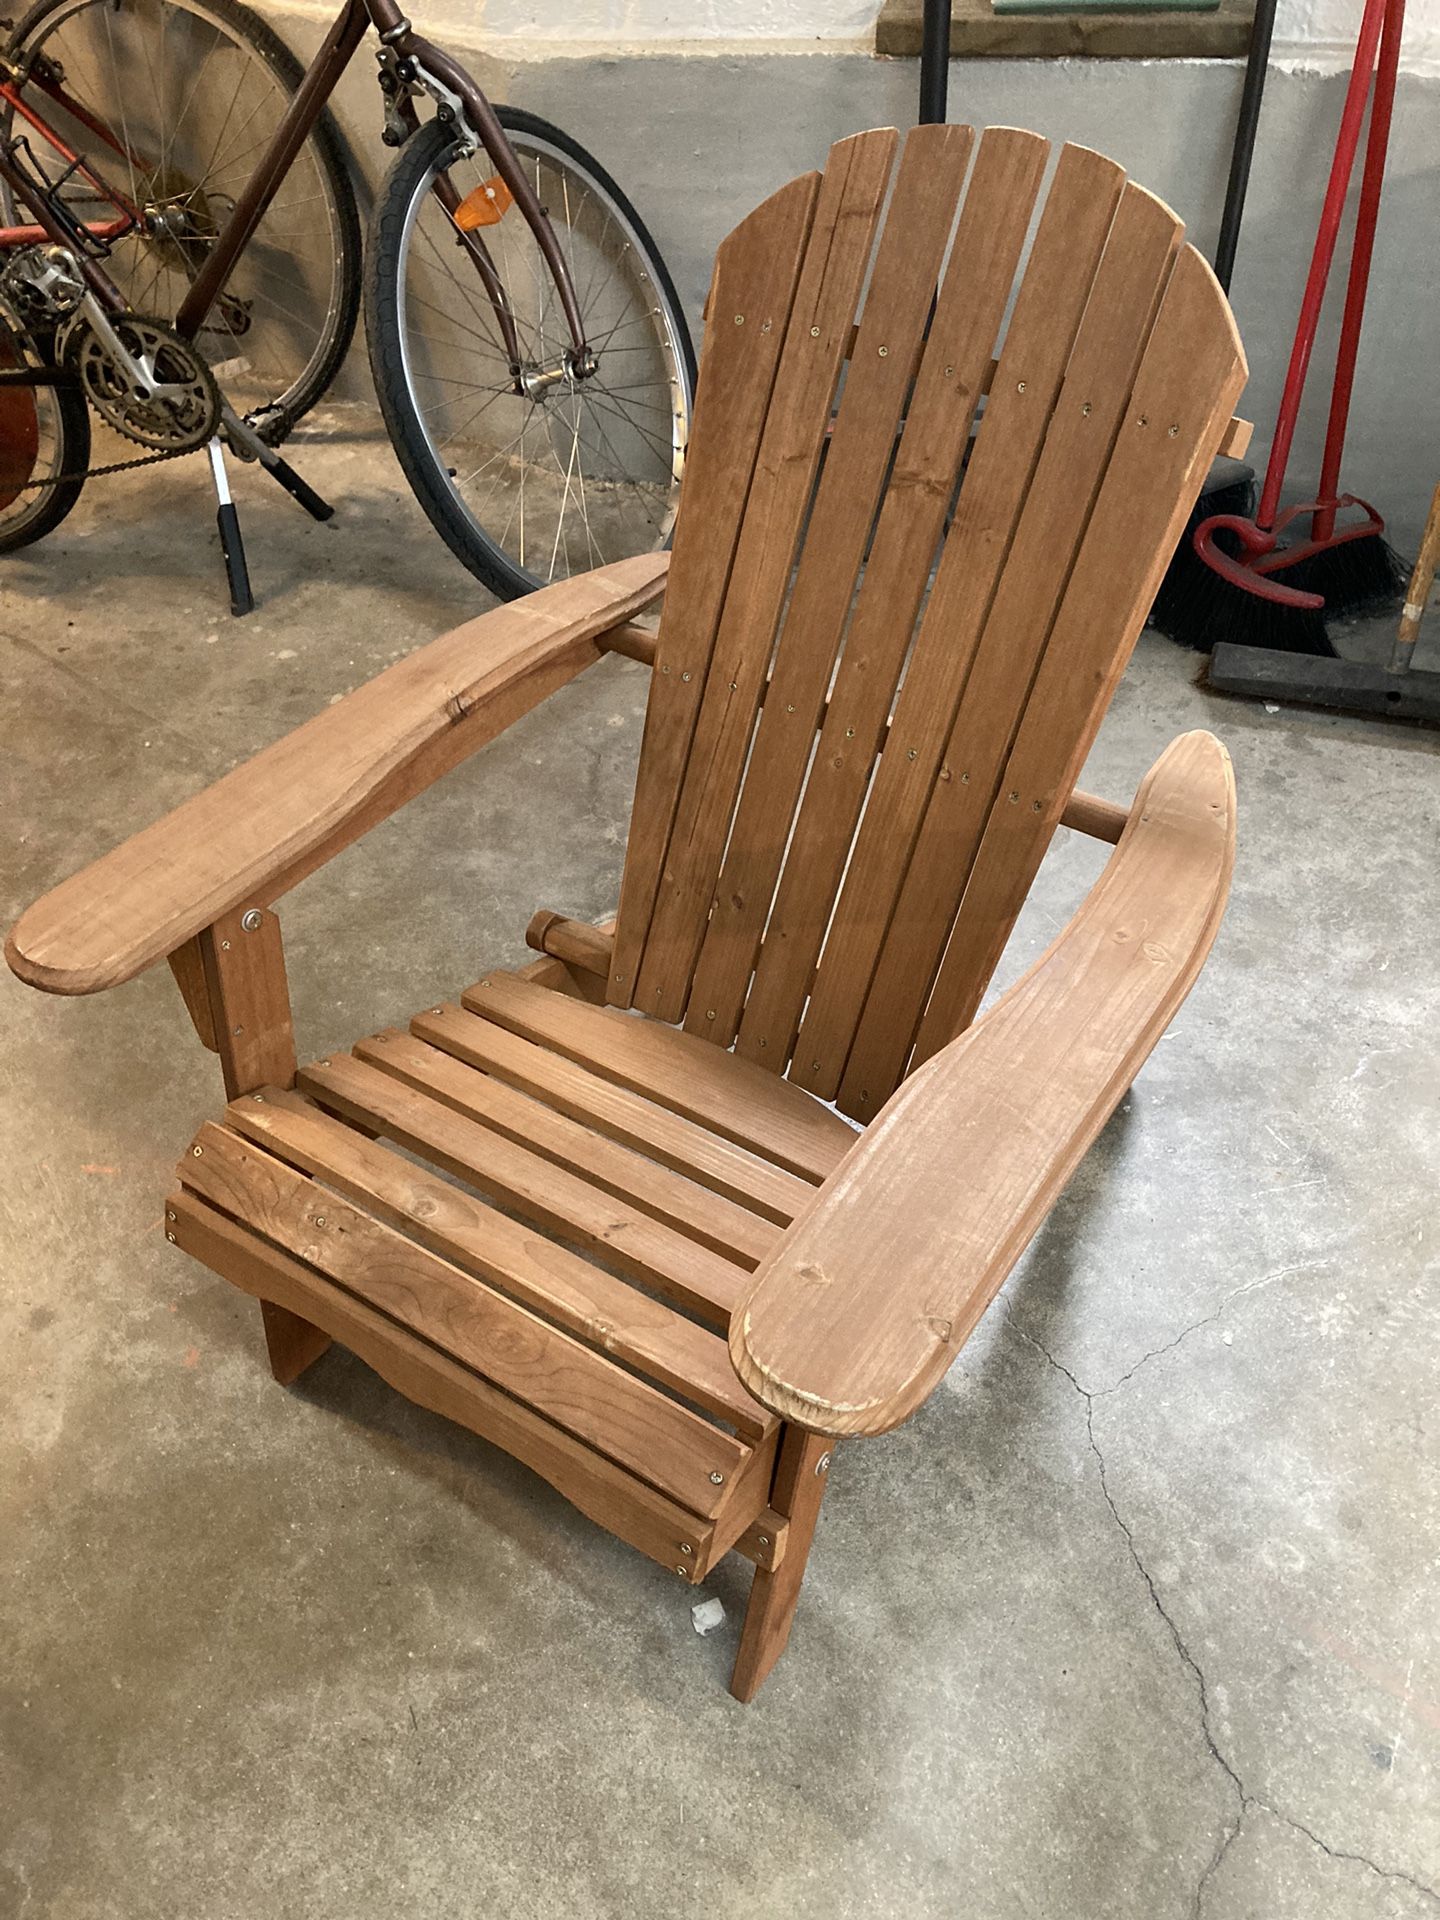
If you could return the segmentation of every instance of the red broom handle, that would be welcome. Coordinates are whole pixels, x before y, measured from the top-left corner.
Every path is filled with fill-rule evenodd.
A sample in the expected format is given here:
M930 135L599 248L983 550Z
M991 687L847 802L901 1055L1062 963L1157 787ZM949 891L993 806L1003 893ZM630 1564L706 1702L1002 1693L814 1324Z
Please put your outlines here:
M1275 520L1328 277L1353 168L1387 0L1366 0L1365 8L1313 254L1285 383L1256 521L1259 527L1269 532Z
M1387 154L1404 17L1404 0L1388 0L1384 19L1347 290L1336 363L1336 370L1318 494L1321 505L1312 519L1312 539L1327 542L1333 533L1338 503L1339 474L1350 407Z

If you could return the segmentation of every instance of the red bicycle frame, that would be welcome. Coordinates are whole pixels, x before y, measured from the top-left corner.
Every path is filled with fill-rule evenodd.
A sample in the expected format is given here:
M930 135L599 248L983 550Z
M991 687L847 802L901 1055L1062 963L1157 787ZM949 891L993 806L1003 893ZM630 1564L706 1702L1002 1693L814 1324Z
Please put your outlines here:
M556 287L570 335L574 375L583 379L593 368L571 276L552 227L488 99L456 62L414 31L395 0L345 0L256 167L198 271L173 320L178 333L192 340L205 324L230 275L371 25L404 79L395 107L411 132L419 123L410 93L421 89L436 99L439 116L456 124L457 135L484 147L519 212L533 232ZM110 242L145 224L145 212L77 155L23 95L32 83L129 164L144 167L144 157L133 153L77 102L39 60L27 68L23 61L11 65L0 85L0 95L93 190L116 209L115 218L65 226L16 164L13 149L0 148L0 174L33 216L33 224L0 228L0 251L51 240L73 248L77 235L103 253ZM513 365L518 369L521 354L512 311L499 272L479 235L456 227L457 236L486 290ZM78 264L93 292L112 312L124 308L124 298L94 257L78 248ZM460 198L443 173L435 185L438 199L453 216Z

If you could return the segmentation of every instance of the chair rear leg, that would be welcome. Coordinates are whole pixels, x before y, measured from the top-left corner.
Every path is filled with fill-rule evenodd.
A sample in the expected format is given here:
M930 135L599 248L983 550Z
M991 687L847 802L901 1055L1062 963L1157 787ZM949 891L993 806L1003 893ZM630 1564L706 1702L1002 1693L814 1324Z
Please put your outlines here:
M822 1500L832 1454L832 1442L797 1426L787 1426L782 1436L771 1506L789 1520L784 1557L774 1572L757 1567L729 1688L733 1696L744 1703L753 1699L787 1644Z
M270 1366L275 1379L282 1385L288 1386L332 1344L331 1335L278 1304L263 1299L260 1303Z

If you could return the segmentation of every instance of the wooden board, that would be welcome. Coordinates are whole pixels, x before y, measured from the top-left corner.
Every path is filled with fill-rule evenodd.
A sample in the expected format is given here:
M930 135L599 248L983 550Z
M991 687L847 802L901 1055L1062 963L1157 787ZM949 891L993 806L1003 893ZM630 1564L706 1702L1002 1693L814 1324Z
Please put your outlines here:
M355 1056L560 1167L570 1167L588 1183L740 1265L752 1269L778 1237L778 1230L751 1212L565 1116L522 1093L406 1033L390 1030L356 1044Z
M348 1200L224 1127L206 1124L181 1163L180 1176L191 1191L456 1360L695 1512L713 1518L725 1488L736 1478L748 1452L743 1444L671 1398L394 1228L363 1213Z
M1123 840L1076 917L1036 965L981 1020L912 1075L757 1276L731 1328L731 1354L744 1384L782 1417L829 1434L885 1432L909 1416L939 1381L1189 990L1213 941L1224 907L1235 850L1234 786L1227 754L1208 733L1178 739L1143 781Z
M353 1057L340 1054L301 1070L299 1087L321 1105L392 1140L629 1278L657 1291L713 1325L725 1326L749 1270L709 1251L638 1210L611 1198L575 1172L564 1170Z
M748 1058L788 1061L862 812L866 821L855 855L869 879L851 887L827 946L833 988L849 973L860 979L879 944L923 803L937 771L940 749L1029 483L1088 289L1124 181L1119 169L1080 148L1062 152L1003 346L1005 377L987 405L912 657L907 655L986 373L1028 225L1046 149L1031 135L998 141L983 139L927 354L891 488L739 1032L738 1050ZM890 730L898 749L880 751L902 667L906 673ZM832 1012L836 1046L844 1031L844 996L837 992ZM813 1051L795 1070L822 1071L826 1057Z
M1246 376L1244 356L1213 274L1198 253L1188 249L1178 261L1131 397L1125 424L997 791L956 924L920 1030L915 1061L926 1059L972 1020L1134 646L1163 573L1208 470L1214 424L1232 407Z
M881 754L795 1045L791 1078L828 1099L836 1090L874 968L888 935L919 827L942 768L944 751L996 598L1019 575L1012 549L1022 528L1071 355L1124 185L1121 170L1087 150L1067 146L1062 153L1001 350L1000 367L961 487L953 521ZM1043 533L1050 520L1047 499L1032 517L1026 547L1031 560L1044 556Z
M901 434L850 618L830 699L819 716L819 737L757 803L748 781L719 883L689 1019L714 1006L720 1036L738 1037L741 1054L776 1071L782 1070L811 979L823 932L944 524L1049 149L1040 136L993 128L982 136L937 303L930 325L907 415L923 428ZM758 950L761 956L748 1003L744 1000ZM764 732L773 703L767 692Z
M671 821L734 560L743 515L820 184L818 173L795 179L755 210L723 242L717 254L706 310L716 319L705 327L693 424L677 519L667 609L657 647L629 837L608 993L612 1004L630 1005L669 837Z
M854 1143L855 1135L845 1122L790 1084L682 1032L612 1009L592 1009L496 970L461 995L466 1009L546 1046L813 1183L825 1177Z
M457 1266L505 1292L525 1306L733 1426L745 1439L760 1439L771 1419L738 1385L721 1340L663 1303L575 1254L536 1235L531 1228L364 1136L297 1095L270 1090L231 1104L227 1125Z
M899 1081L1022 716L1126 412L1138 367L1180 244L1182 225L1170 209L1133 184L1124 190L1074 344L1004 571L989 607L936 778L927 800L858 1018L854 1007L859 975L841 975L827 1001L825 961L799 1046L826 1059L825 1073L800 1072L801 1083L832 1098L845 1078L847 1107L868 1118ZM1102 580L1099 591L1117 643L1129 623L1132 607ZM1088 711L1090 688L1067 675L1072 710ZM849 1002L848 1019L832 1008L836 993Z
M726 1045L733 1037L769 897L765 882L771 856L778 865L787 824L805 774L882 488L887 477L973 142L970 128L939 125L918 129L907 139L874 262L871 290L851 353L850 368L829 429L823 466L787 604L772 672L760 688L761 712L745 766L728 853L725 835L742 768L733 753L725 770L715 753L704 751L703 731L687 777L700 805L706 831L686 846L692 908L714 900L686 1016L686 1029ZM707 710L729 716L734 708L727 689L707 688Z
M668 553L623 560L498 607L411 654L48 894L20 917L6 944L11 969L30 985L62 994L92 993L130 979L239 907L268 904L602 656L595 637L651 603L664 591Z
M166 1202L176 1245L246 1292L275 1302L320 1325L409 1400L476 1433L531 1468L588 1517L693 1584L708 1561L713 1526L584 1445L423 1340L182 1189Z
M879 128L838 144L829 155L762 437L735 559L683 776L633 1002L641 1010L668 1023L681 1019L723 846L729 815L746 758L774 643L831 418L832 404L870 258L897 144L895 131Z
M208 999L210 1026L221 1063L228 1098L265 1083L288 1087L293 1081L297 1063L279 922L274 912L253 907L235 909L199 936L199 950Z
M776 1224L787 1225L811 1193L811 1185L699 1125L490 1020L446 1004L413 1018L410 1029L420 1038L582 1123L588 1130L624 1144Z

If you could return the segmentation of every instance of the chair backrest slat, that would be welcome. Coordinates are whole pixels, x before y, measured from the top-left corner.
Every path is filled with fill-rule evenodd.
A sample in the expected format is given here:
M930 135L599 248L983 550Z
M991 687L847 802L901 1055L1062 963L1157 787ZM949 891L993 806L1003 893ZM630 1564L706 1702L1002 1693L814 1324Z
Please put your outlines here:
M1048 145L1037 135L999 128L983 135L907 411L928 422L925 434L901 434L869 549L817 743L818 703L798 699L784 647L757 745L757 759L764 768L772 715L803 780L809 766L803 808L789 784L752 807L749 781L719 883L686 1021L694 1031L715 1012L715 1036L756 1060L787 1056L926 585L1043 173ZM870 329L857 355L857 371L875 371L885 330ZM834 566L829 591L850 600L855 569ZM773 933L750 985L768 915ZM905 152L930 151L916 130ZM824 680L830 682L832 661L823 659ZM928 287L918 317L928 315ZM878 259L875 295L883 283Z
M828 979L831 936L796 1044L797 1079L825 1098L834 1098L853 1048L863 1085L884 1084L891 1061L898 1081L984 829L1010 744L1019 723L1112 450L1156 306L1179 245L1181 225L1169 209L1137 187L1127 185L1120 200L1004 566L979 634L958 706L944 716L939 771L925 793L919 819L907 815L901 834L867 832L875 818L867 817L836 913L836 928L854 921L872 966L863 978L853 966L834 984ZM991 392L1030 390L1023 366L1006 352ZM884 758L895 761L908 742L893 731ZM868 839L876 854L870 867L860 865Z
M1038 136L994 128L973 149L968 129L935 126L911 134L882 222L894 136L867 134L836 148L818 196L748 478L708 536L725 561L689 556L708 535L698 516L721 489L704 463L687 472L644 746L609 997L729 1046L868 1119L912 1065L971 1019L1245 377L1225 299L1171 212L1101 157L1078 147L1062 151L1006 324L1004 319L1048 150ZM743 367L729 310L746 308L721 251L702 366L696 461L708 460L706 400ZM999 361L975 423L998 335Z
M713 271L708 312L728 321L707 326L703 360L706 377L697 396L691 445L681 488L686 510L676 523L667 594L672 612L665 624L665 660L652 677L612 962L611 999L628 1005L639 968L674 812L708 669L821 183L818 172L794 180L757 208L720 246Z
M635 1006L668 1022L680 1019L761 697L802 534L892 167L898 137L888 129L857 136L834 151L824 177L741 530L734 567L679 794L634 998ZM662 628L658 664L669 664Z

